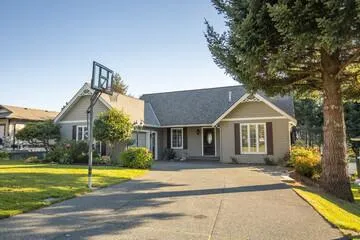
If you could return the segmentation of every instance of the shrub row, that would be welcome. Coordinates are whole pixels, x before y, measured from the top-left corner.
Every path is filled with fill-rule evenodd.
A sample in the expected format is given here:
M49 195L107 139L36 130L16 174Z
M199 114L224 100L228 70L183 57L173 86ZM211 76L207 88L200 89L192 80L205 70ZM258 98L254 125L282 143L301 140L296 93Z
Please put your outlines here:
M60 142L54 146L46 156L45 161L50 162L55 162L61 164L84 163L88 163L88 146L87 142L83 141L63 141L65 142ZM124 167L145 169L146 168L150 168L152 164L153 158L152 154L147 148L131 147L120 154L117 160L112 162L109 156L102 156L98 155L94 150L93 155L93 163L99 165L111 165L109 164L124 166ZM36 163L35 159L28 159L27 162L31 162Z

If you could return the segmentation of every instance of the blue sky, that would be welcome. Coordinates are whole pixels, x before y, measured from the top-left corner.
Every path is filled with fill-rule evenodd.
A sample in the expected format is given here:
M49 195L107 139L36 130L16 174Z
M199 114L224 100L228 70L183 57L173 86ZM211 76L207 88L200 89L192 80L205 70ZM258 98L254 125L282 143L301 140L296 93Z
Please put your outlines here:
M119 73L129 86L129 92L136 96L146 93L232 85L237 84L213 63L203 33L205 29L204 18L208 19L219 30L223 30L223 18L216 13L209 0L154 0L82 1L78 0L74 1L14 1L2 0L0 11L0 104L14 105L59 110L75 93L85 81L90 81L91 75L92 61L96 60Z

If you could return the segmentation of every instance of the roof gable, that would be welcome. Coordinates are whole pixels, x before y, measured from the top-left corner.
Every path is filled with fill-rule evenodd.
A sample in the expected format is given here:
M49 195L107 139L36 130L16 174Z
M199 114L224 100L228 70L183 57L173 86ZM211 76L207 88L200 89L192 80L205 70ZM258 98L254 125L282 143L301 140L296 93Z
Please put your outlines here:
M130 121L140 120L144 120L144 101L139 99L119 94L115 93L111 96L106 94L102 94L99 98L99 101L97 104L100 106L99 111L104 111L108 109L113 108L123 111L130 116ZM80 89L66 105L62 110L56 117L54 121L56 122L63 121L66 116L70 111L75 111L71 109L78 107L76 104L83 96L91 96L95 90L92 90L89 84L85 83ZM83 103L79 110L83 112L86 117L86 112L87 108ZM83 120L84 116L80 116L78 120ZM76 121L74 118L68 121ZM91 103L89 101L88 105ZM98 104L100 102L102 104Z
M223 119L247 118L271 117L278 117L283 115L281 114L263 102L259 100L257 101L244 101L239 104L226 115Z

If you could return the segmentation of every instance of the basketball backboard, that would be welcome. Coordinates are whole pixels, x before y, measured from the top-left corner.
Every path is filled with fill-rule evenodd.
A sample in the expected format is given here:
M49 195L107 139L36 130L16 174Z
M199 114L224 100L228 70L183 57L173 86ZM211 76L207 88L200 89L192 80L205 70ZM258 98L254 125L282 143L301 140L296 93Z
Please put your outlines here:
M112 95L113 93L113 88L112 90L113 82L113 71L110 69L94 61L93 64L93 68L91 84L91 88L95 90L103 92L107 94Z

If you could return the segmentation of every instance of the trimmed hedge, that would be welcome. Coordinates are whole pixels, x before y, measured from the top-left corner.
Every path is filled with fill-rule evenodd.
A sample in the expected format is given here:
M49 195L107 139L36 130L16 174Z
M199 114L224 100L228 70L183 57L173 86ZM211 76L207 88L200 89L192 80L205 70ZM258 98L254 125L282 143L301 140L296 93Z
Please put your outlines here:
M120 161L122 165L122 166L130 168L146 169L151 167L153 161L153 157L151 152L146 148L140 147L131 147L120 154Z
M291 151L290 160L295 169L296 172L306 177L313 178L318 178L321 172L321 166L320 162L321 158L320 152L316 149L312 148L298 147L293 147Z

